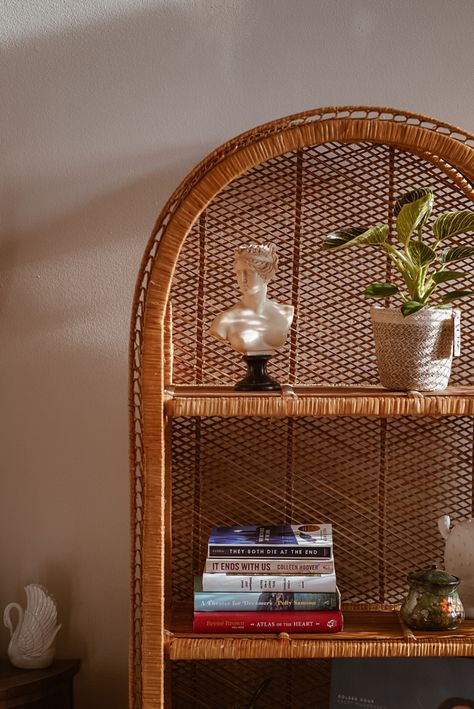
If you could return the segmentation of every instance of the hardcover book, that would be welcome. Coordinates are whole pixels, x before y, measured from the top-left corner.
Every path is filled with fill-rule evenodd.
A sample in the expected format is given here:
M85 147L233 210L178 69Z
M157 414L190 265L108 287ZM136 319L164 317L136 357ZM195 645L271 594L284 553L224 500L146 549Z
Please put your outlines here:
M194 632L201 633L278 633L282 632L297 633L330 633L339 632L343 627L342 611L312 611L256 612L194 612Z
M259 558L269 559L274 558L278 559L285 558L301 558L305 559L310 558L321 558L328 559L332 558L332 546L308 547L262 547L258 546L254 547L248 547L237 545L220 546L216 545L209 549L208 558L235 558L235 557L248 559Z
M198 612L241 611L289 612L294 611L340 610L340 597L337 592L329 593L275 592L274 591L252 592L212 592L194 591L194 610Z
M263 592L267 591L282 592L317 592L332 593L336 592L336 573L313 574L308 576L300 575L266 575L250 574L246 575L218 573L202 573L202 590L208 592Z
M207 559L205 564L204 571L210 573L243 574L282 574L287 575L294 574L301 575L334 573L334 561L330 559L270 559L266 560L256 559L244 559L222 558L220 559Z
M218 527L212 529L208 543L208 557L213 558L217 557L272 558L309 558L313 557L326 558L332 558L332 528L330 524L312 523L301 525L254 526L232 527Z
M474 705L474 693L473 658L434 657L430 658L364 658L336 659L332 661L330 708L335 709L472 709Z

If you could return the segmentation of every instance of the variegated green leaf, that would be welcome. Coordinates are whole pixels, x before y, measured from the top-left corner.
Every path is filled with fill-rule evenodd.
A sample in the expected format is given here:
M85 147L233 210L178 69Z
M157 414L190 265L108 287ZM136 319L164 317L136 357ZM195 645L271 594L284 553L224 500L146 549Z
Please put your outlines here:
M382 298L390 296L395 294L399 291L398 287L392 284L388 283L375 283L370 285L366 288L364 293L365 297L369 297Z
M387 225L378 225L374 227L367 230L364 234L360 235L359 239L361 244L379 244L385 242L387 239L389 230Z
M440 300L441 303L445 304L457 299L466 297L474 294L474 291L462 290L457 290L446 293L442 296Z
M424 307L423 304L416 301L410 301L403 304L401 308L401 311L404 317L406 317L418 311Z
M388 236L388 226L384 225L379 225L368 229L357 227L353 227L334 232L326 236L323 242L323 248L330 249L339 249L354 245L378 244L384 242Z
M431 212L432 201L430 195L427 195L414 202L406 204L401 208L396 220L396 228L399 241L404 244L408 243L414 231L418 229L424 222Z
M424 243L419 241L413 241L409 243L408 251L409 255L414 264L420 267L428 264L433 262L436 258L436 254L434 250Z
M442 270L435 272L432 276L433 281L437 284L461 278L467 276L466 272L451 271L447 271Z
M355 244L354 239L360 235L366 232L366 228L358 227L349 227L331 233L326 236L322 244L324 249L336 249Z
M467 211L448 212L441 215L436 219L433 225L433 231L436 238L439 241L446 238L451 237L474 230L474 212L465 210Z
M448 248L441 253L441 261L446 264L455 262L474 255L474 246L458 246L456 247Z
M394 216L397 217L402 207L406 204L414 202L427 195L432 195L432 191L428 188L421 187L409 191L401 196L395 203L394 208Z
M414 231L420 228L431 213L433 202L432 192L424 187L406 194L396 203L394 213L396 216L396 228L399 241L404 244L408 243Z

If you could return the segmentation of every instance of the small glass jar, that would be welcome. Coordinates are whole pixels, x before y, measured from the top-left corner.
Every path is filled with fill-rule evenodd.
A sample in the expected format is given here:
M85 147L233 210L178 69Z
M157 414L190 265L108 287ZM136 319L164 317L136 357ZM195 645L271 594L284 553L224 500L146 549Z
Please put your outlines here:
M449 630L457 628L464 619L464 610L457 591L460 581L458 577L451 575L435 566L408 574L407 578L410 585L408 594L400 610L401 617L408 627L419 630Z

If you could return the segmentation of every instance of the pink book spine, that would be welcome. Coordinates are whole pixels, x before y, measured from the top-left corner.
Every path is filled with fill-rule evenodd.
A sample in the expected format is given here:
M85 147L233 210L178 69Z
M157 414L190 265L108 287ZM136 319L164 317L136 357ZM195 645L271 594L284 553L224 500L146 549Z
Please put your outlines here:
M201 633L279 633L283 632L294 633L332 633L341 631L343 627L343 617L341 611L313 611L253 612L194 612L194 632Z

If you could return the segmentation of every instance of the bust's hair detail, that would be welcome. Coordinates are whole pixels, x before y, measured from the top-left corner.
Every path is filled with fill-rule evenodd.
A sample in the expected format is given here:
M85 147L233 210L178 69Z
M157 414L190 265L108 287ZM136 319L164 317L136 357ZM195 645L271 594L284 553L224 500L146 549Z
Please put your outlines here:
M276 273L278 264L278 255L274 244L269 243L267 244L254 244L242 245L237 248L234 253L236 259L244 261L248 267L260 275L263 280L268 283Z

